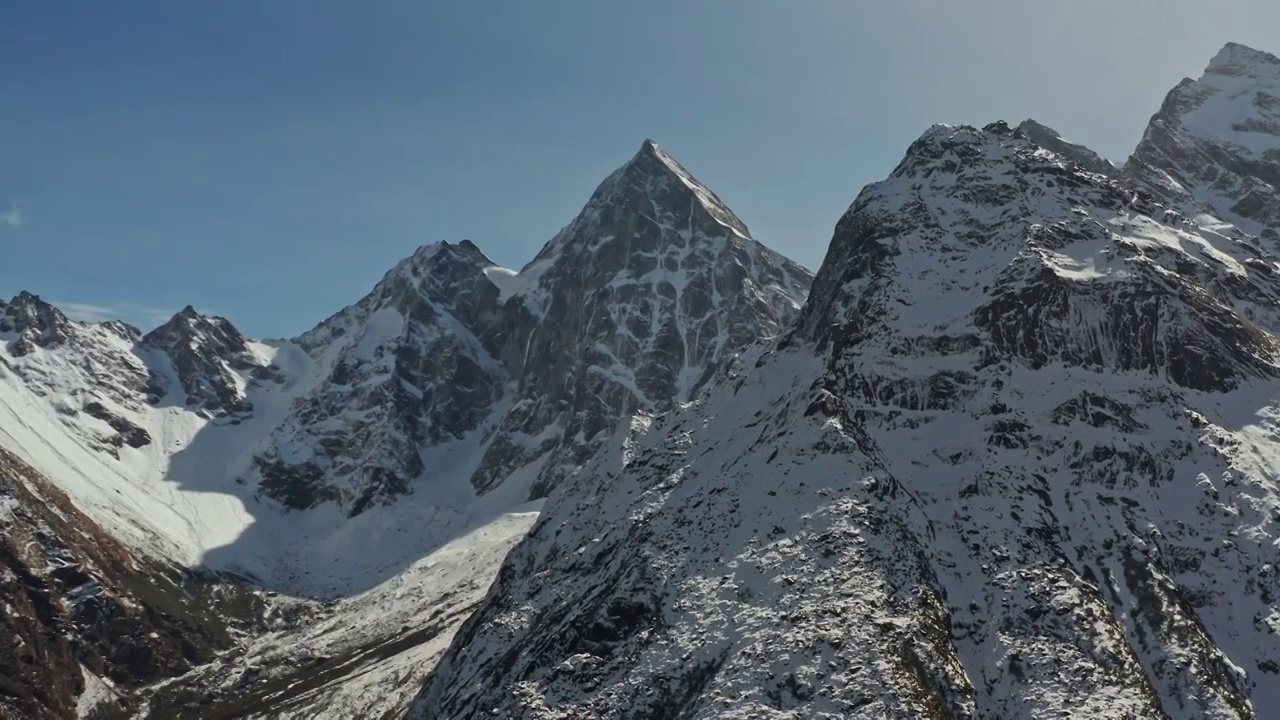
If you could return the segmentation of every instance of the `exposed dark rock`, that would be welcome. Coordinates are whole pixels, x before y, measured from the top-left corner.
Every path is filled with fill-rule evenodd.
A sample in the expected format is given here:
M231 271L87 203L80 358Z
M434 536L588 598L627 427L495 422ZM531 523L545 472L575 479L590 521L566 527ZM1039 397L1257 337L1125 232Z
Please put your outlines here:
M253 411L235 375L235 371L250 371L262 365L248 346L246 339L225 318L200 315L191 306L187 306L166 323L145 336L141 343L158 350L171 360L187 406L209 417L245 415ZM165 388L165 392L175 392L176 388Z
M1253 717L1280 699L1270 678L1279 648L1274 517L1280 498L1271 467L1278 371L1275 257L1244 232L1200 219L1117 173L1099 173L1045 151L1025 133L996 122L984 128L934 126L919 139L886 181L866 187L840 221L795 331L748 361L727 363L695 403L628 441L622 459L603 453L559 485L527 539L510 554L485 603L461 630L421 693L413 717L766 717Z
M83 409L86 414L108 423L117 433L119 442L134 448L141 448L151 443L151 437L149 433L126 418L115 415L99 402L93 401L86 404Z
M1109 176L1119 174L1119 169L1113 164L1085 146L1064 140L1057 131L1032 119L1027 119L1018 125L1017 129L1038 145L1052 151L1077 164L1087 171Z
M795 315L810 278L808 272L751 239L745 225L661 149L646 140L637 155L600 185L582 212L517 275L496 266L470 241L425 246L388 273L369 296L304 335L298 342L316 356L342 346L325 383L304 398L258 462L263 493L293 508L337 499L351 515L411 491L414 480L436 470L423 463L430 450L480 434L485 450L471 481L477 492L488 492L522 467L537 465L531 495L542 497L591 457L625 420L635 413L660 414L691 398L719 365L750 344L781 331ZM279 459L283 456L308 458L292 469Z
M0 303L0 333L17 335L8 341L10 352L16 357L22 357L30 353L35 347L48 348L57 347L68 341L70 321L60 310L27 291L22 291L7 304Z
M1272 253L1280 249L1280 99L1280 60L1276 56L1230 42L1214 57L1199 80L1185 79L1168 93L1159 111L1152 117L1141 141L1125 168L1126 175L1134 182L1153 191L1171 205L1192 212L1207 211L1267 240Z
M252 628L262 607L256 596L218 576L182 570L133 554L72 505L69 499L16 457L0 449L0 591L7 608L0 618L0 715L27 718L75 717L76 699L86 688L81 668L115 683L119 710L137 706L131 692L214 659L217 651L230 645L234 628Z

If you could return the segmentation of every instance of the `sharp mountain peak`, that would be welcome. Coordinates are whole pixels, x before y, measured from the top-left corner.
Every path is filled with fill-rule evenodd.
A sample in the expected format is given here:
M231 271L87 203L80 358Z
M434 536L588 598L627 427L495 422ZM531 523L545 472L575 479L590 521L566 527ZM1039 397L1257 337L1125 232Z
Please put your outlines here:
M1240 43L1227 42L1211 60L1205 71L1206 74L1232 75L1268 75L1272 77L1280 77L1280 58L1268 52L1258 50Z

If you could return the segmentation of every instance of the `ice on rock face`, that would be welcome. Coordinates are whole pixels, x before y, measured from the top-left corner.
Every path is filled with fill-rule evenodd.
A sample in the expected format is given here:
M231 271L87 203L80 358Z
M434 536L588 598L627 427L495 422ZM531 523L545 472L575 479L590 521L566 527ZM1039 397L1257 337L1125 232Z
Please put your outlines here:
M1275 583L1246 581L1277 561L1271 509L1280 506L1273 435L1280 384L1273 319L1278 287L1247 236L1204 228L1121 181L1093 172L1000 122L986 127L934 126L917 141L888 179L865 188L839 222L795 331L726 367L692 405L628 436L623 458L599 455L548 501L539 522L509 557L487 601L460 631L419 698L414 717L522 716L841 717L1034 717L1065 713L1104 717L1245 717L1280 700L1269 682L1280 639L1253 622L1276 614ZM1234 479L1206 495L1203 477Z
M0 443L42 472L108 532L142 557L232 572L274 593L339 602L337 621L300 625L246 644L242 661L204 666L150 699L154 713L176 713L189 687L207 698L257 698L234 680L247 662L274 676L307 671L294 656L340 654L400 638L397 628L431 619L427 639L361 670L361 678L296 697L251 700L287 704L303 716L380 713L405 703L474 603L480 601L502 556L536 518L536 502L595 455L626 452L614 431L689 402L712 374L748 346L784 331L799 312L811 274L752 239L744 223L665 151L648 141L632 159L600 185L580 214L519 272L501 268L469 241L425 245L391 270L367 296L293 341L260 342L243 337L229 321L187 308L147 335L119 323L79 323L26 293L0 307Z
M164 718L202 707L283 717L386 716L414 707L416 717L1171 717L1259 717L1280 703L1280 619L1276 518L1280 516L1280 260L1277 256L1280 60L1234 43L1170 93L1123 170L1038 122L928 128L885 179L862 190L836 225L825 262L816 277L760 243L721 199L651 140L598 186L579 214L518 271L499 266L470 241L427 244L395 266L366 296L293 341L256 341L190 307L148 335L121 323L79 323L28 292L0 305L0 525L19 533L0 575L11 635L60 640L58 713L113 693ZM101 682L92 674L131 658L166 663L131 675L151 688ZM55 597L84 633L24 602ZM240 612L234 634L220 635L218 619ZM176 640L205 630L193 656ZM249 597L229 591L243 583L269 591Z
M663 412L690 398L712 369L746 346L782 331L798 311L811 277L808 272L752 239L746 227L717 197L655 143L646 141L634 157L602 182L579 215L518 273L498 266L469 241L428 245L391 272L370 295L298 340L329 369L329 377L300 400L300 413L275 433L275 442L256 459L263 493L290 507L301 508L335 500L352 514L410 492L419 477L430 488L432 470L421 458L422 449L458 442L473 434L483 438L470 478L474 493L487 494L518 473L527 485L509 492L540 497L583 464L629 414Z
M1153 116L1125 172L1138 185L1148 189L1189 216L1208 215L1263 239L1274 253L1280 238L1280 118L1280 58L1231 42L1214 57L1199 80L1186 79L1168 93L1160 110Z

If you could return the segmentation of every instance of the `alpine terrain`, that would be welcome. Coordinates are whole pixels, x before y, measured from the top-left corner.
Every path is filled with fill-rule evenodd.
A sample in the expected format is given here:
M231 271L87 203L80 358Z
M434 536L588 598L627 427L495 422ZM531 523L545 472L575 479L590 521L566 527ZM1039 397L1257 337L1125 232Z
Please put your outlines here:
M862 190L840 221L798 322L776 340L741 352L680 412L633 418L614 438L623 453L598 453L553 495L526 539L509 554L485 600L460 630L416 701L414 718L1274 718L1280 705L1280 314L1280 254L1275 183L1280 180L1280 59L1233 44L1212 60L1202 79L1180 83L1154 117L1132 159L1118 168L1042 125L934 126L913 143L889 177Z
M1152 118L1131 158L1116 164L1036 121L927 128L885 180L864 188L838 222L817 276L761 244L717 196L651 140L599 185L579 214L519 271L498 266L471 240L425 245L391 269L370 293L293 340L247 338L228 320L185 308L150 333L119 322L81 322L25 290L0 307L0 718L516 718L1269 718L1280 712L1280 475L1280 59L1229 43L1198 79L1179 82Z
M666 152L650 141L600 185L581 213L520 272L497 266L471 241L426 245L392 269L370 294L292 341L246 339L228 320L185 309L146 335L124 323L81 323L27 291L0 307L0 594L8 633L0 633L0 713L8 717L352 717L403 712L456 629L483 596L508 549L528 530L545 495L569 479L595 454L617 454L616 430L685 405L737 353L794 325L813 276L754 240L739 218Z

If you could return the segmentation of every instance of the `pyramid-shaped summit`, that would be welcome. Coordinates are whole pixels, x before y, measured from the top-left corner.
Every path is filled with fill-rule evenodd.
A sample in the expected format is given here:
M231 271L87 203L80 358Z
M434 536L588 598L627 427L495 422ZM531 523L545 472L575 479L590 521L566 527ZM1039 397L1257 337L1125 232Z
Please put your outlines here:
M750 238L750 233L746 226L713 191L699 181L672 156L652 139L646 139L634 157L616 173L619 183L604 182L600 188L607 190L633 183L651 193L658 192L655 201L679 204L692 200L716 220L745 238Z
M723 238L733 241L751 240L751 234L745 223L735 215L720 198L653 140L647 138L631 159L608 176L595 190L580 215L542 250L528 267L534 267L565 253L575 254L583 249L600 250L591 243L612 238L631 244L630 256L640 252L656 253L660 246L684 246L677 236L693 241L703 238ZM627 259L609 251L597 259L604 263L606 272L619 270ZM639 239L641 247L633 245Z
M529 343L530 359L521 366L521 391L549 396L533 417L511 416L511 431L530 435L563 434L557 450L569 453L546 464L532 493L541 495L592 455L620 418L636 412L659 412L691 398L715 366L740 349L783 330L796 317L813 275L807 270L753 239L745 225L717 196L655 142L647 139L633 157L599 185L582 211L523 269L526 305L538 323ZM493 487L514 468L538 456L519 448L504 449L499 441L473 478L481 490Z
M604 447L618 425L635 413L660 413L690 399L715 368L739 351L790 326L807 294L811 273L751 238L745 224L712 192L655 142L646 139L635 154L597 187L580 213L518 273L495 266L472 241L425 246L394 268L370 295L298 340L310 355L329 365L329 380L298 401L299 417L282 427L256 461L262 492L294 508L335 500L353 515L409 491L412 486L457 481L438 476L433 449L473 442L477 455L464 482L484 494L517 475L525 485L514 492L542 496ZM353 407L361 413L355 423L339 422Z
M1274 256L1255 257L1244 242L1197 224L1124 181L1082 168L1002 122L983 127L935 126L914 143L888 178L865 188L838 223L799 328L786 343L750 354L690 406L635 438L626 463L594 463L555 493L428 681L410 717L820 717L863 718L977 717L1238 718L1261 716L1279 702L1275 508L1280 506L1274 468L1280 375L1276 365Z

